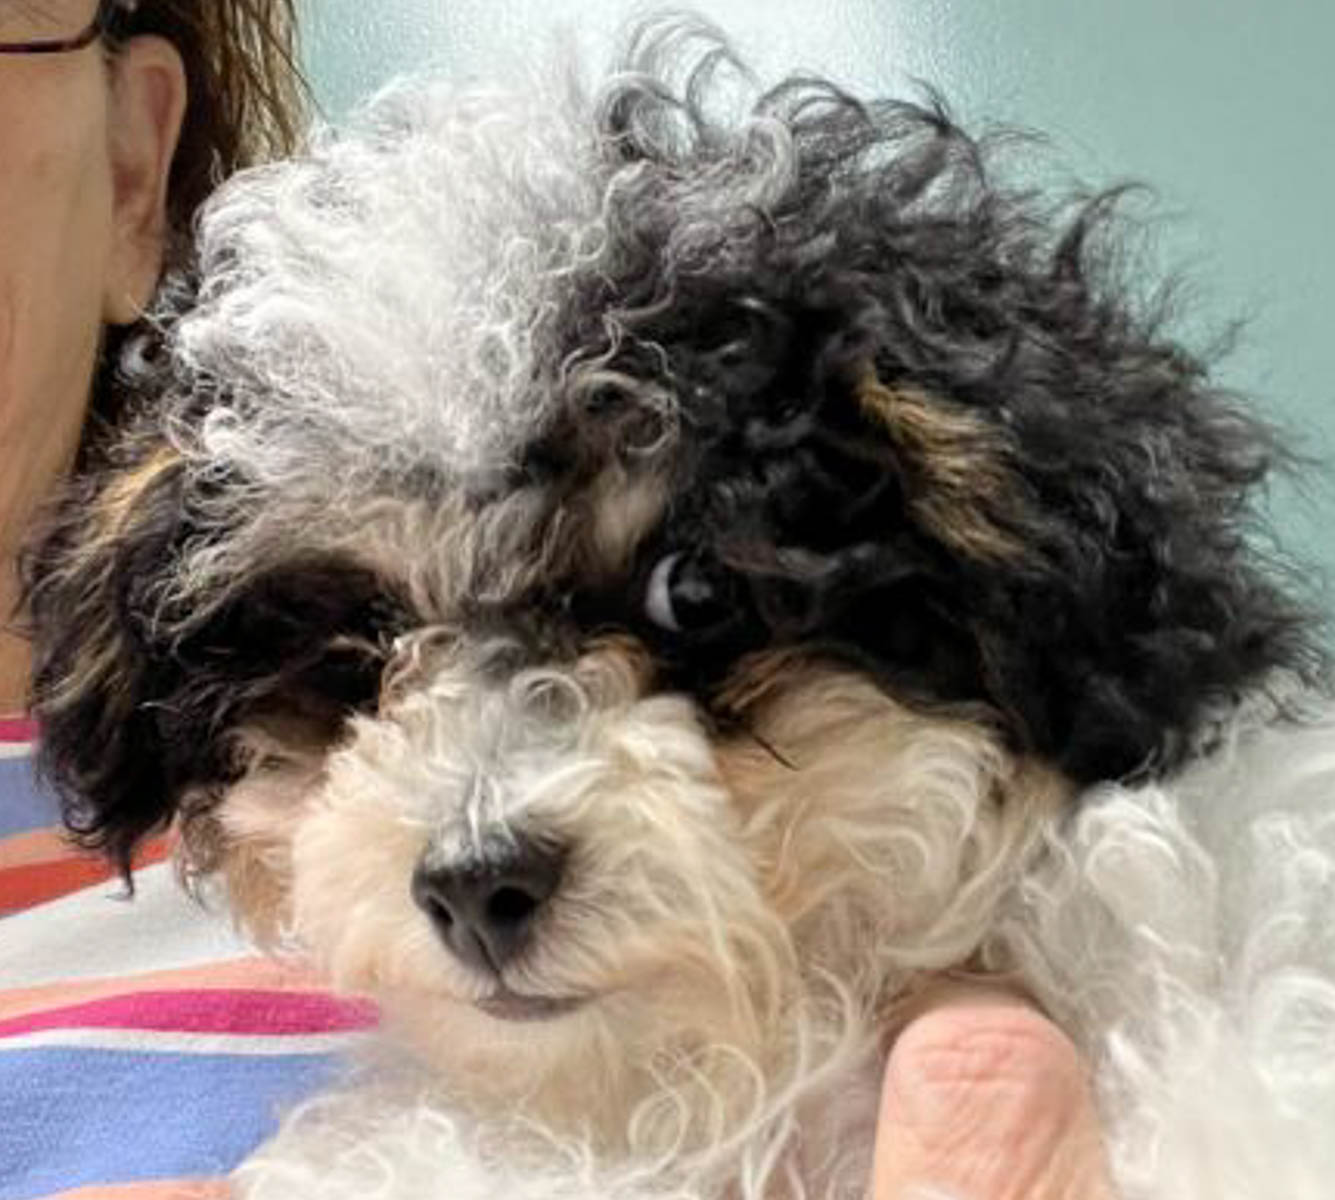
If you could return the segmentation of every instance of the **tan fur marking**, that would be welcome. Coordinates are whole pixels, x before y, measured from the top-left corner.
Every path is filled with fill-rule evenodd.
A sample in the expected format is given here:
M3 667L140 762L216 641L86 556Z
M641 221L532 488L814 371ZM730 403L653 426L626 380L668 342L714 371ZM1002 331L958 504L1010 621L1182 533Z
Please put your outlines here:
M598 638L589 643L572 669L572 676L604 703L628 703L649 693L657 665L647 647L631 634L610 634Z
M584 500L590 515L590 531L587 568L598 578L613 578L628 568L639 545L662 518L667 499L666 481L656 476L631 477L618 465L603 470L592 483Z
M987 726L956 717L915 712L855 673L781 654L756 655L729 684L730 697L751 732L715 747L718 766L738 810L752 855L762 866L769 902L801 940L811 937L815 962L837 935L823 924L822 913L861 913L867 934L881 939L881 952L897 964L885 977L900 987L918 971L936 972L971 960L994 906L1035 850L1037 832L1069 799L1072 787L1056 772L1036 761L1011 754ZM863 925L857 919L840 924L841 936L856 936ZM867 953L849 945L848 961ZM934 958L921 949L935 946Z
M761 652L743 657L730 673L716 697L716 702L724 712L746 717L763 706L775 695L793 686L812 670L810 652L800 647L787 647Z
M98 539L118 537L133 518L136 502L154 482L181 462L179 453L171 446L161 445L147 459L113 478L99 495L95 513L95 522L98 527Z
M138 516L139 499L163 474L176 468L181 460L175 449L165 445L157 447L144 461L110 479L82 520L79 539L59 568L57 574L78 583L85 631L81 653L68 674L49 685L41 707L47 716L77 701L88 691L106 690L111 705L126 700L117 678L124 665L123 629L109 597L114 566L119 560L119 545Z
M1005 461L1005 449L1000 437L987 424L956 406L913 389L887 388L868 368L858 386L857 395L863 410L886 428L901 453L906 470L905 487L914 513L927 529L947 545L979 561L1011 562L1025 553L1022 542L1000 522L1000 514L1013 513L1023 507L1020 484Z
M309 815L311 804L324 780L324 760L330 746L320 744L308 729L274 723L247 727L240 739L250 763L245 775L221 797L200 797L195 802L199 810L190 814L191 800L186 801L181 835L186 872L199 880L219 870L234 914L259 944L272 947L281 941L291 917L290 900L292 881L291 844L299 823Z
M180 456L173 448L163 445L140 464L113 477L100 492L87 516L86 533L75 549L74 560L65 570L80 570L90 563L102 563L109 567L116 559L115 549L136 517L139 499L163 474L175 468L180 462Z

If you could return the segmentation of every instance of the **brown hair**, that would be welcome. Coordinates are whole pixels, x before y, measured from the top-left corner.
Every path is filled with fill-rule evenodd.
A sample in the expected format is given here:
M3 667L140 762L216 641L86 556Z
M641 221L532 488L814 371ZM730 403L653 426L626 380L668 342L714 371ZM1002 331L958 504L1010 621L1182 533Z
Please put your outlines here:
M166 248L166 270L188 268L192 250L192 223L197 210L217 184L240 168L293 151L305 121L308 93L297 63L295 0L142 0L132 11L118 11L108 31L111 47L139 35L158 35L171 42L183 60L188 90L187 107L168 185L167 210L170 231ZM107 328L100 364L94 379L89 421L85 429L83 453L116 421L124 400L116 384L116 364L127 339L144 332L141 326Z

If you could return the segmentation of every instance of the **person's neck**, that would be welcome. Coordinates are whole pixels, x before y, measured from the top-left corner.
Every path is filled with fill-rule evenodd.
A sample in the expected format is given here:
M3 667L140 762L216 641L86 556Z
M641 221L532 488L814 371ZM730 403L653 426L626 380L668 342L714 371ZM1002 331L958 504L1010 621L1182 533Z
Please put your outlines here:
M31 657L31 648L28 640L18 632L18 587L12 571L0 570L0 716L14 716L23 714L27 705Z
M29 647L25 640L8 634L0 634L0 717L15 717L25 714L27 701L30 658Z

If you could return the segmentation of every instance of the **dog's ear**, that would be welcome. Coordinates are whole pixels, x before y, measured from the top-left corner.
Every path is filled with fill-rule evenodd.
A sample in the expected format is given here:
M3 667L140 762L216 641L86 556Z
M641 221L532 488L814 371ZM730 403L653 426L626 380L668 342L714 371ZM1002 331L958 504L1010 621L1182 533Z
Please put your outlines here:
M1052 272L1023 276L1024 294L1041 299L1041 321L1003 297L986 321L958 316L964 305L933 304L931 339L895 325L917 300L857 290L901 285L898 271L828 291L824 308L765 299L748 302L749 339L701 350L689 321L653 329L653 343L672 346L694 440L664 536L747 578L736 607L756 618L724 625L738 646L702 639L693 650L672 647L695 677L709 678L713 663L769 643L817 642L874 675L891 693L926 703L986 702L1020 749L1047 758L1081 784L1172 766L1194 751L1242 696L1286 675L1315 679L1323 667L1310 609L1260 550L1256 493L1284 454L1278 436L1210 382L1204 364L1128 313L1125 302ZM998 343L978 350L980 328Z
M89 846L105 851L127 871L135 847L149 833L169 823L175 800L170 749L162 744L155 708L169 692L161 677L162 647L155 646L152 625L139 619L142 602L164 580L173 550L191 533L181 507L183 465L173 452L163 448L129 456L121 470L83 476L72 482L43 537L32 547L25 561L27 599L34 630L33 710L42 727L40 767L59 795L68 827Z
M351 563L328 559L286 562L200 589L187 580L183 564L211 535L191 509L185 465L175 451L160 444L110 473L77 480L27 564L29 604L35 629L34 711L42 727L41 767L61 798L67 825L87 846L106 852L126 871L141 840L171 823L183 806L206 811L243 769L236 734L246 722L276 715L299 723L304 743L335 738L347 713L374 705L387 642L403 615L372 572Z
M1311 635L1314 622L1252 542L1256 519L1251 496L1282 452L1274 433L1208 385L1198 363L1167 344L1127 342L1119 357L1062 367L1079 360L1072 330L1073 345L1050 347L1053 358L1027 395L1021 375L969 405L865 374L856 390L860 408L885 430L894 445L904 506L918 531L949 555L946 609L954 626L967 629L976 645L980 686L1025 747L1046 755L1081 783L1173 766L1210 734L1210 720L1280 673L1310 674L1321 666ZM1079 404L1056 393L1064 372Z

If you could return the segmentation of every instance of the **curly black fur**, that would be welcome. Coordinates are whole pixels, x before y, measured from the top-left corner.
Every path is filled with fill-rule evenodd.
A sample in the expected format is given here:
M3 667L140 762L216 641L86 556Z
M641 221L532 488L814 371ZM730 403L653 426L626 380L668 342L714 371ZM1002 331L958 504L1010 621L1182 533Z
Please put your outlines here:
M709 565L737 606L734 618L675 648L685 678L708 682L737 651L786 642L823 645L923 697L989 701L1021 745L1049 757L1082 783L1177 764L1206 731L1203 725L1276 672L1319 673L1311 609L1294 597L1256 547L1255 491L1285 453L1274 431L1211 380L1206 364L1164 333L1165 311L1138 305L1115 268L1123 236L1113 191L1087 201L1056 225L1040 199L992 179L988 147L963 133L940 103L861 102L820 81L791 80L760 98L751 116L787 130L786 160L766 164L759 137L714 125L700 106L666 97L656 84L632 78L607 100L601 137L617 162L638 168L612 216L618 239L607 284L583 309L614 320L623 340L582 349L602 365L634 377L661 377L682 400L683 447L672 509L650 555L676 548ZM909 388L979 422L1014 484L1007 510L990 514L1023 549L1015 556L967 557L912 519L909 497L925 484L854 399L859 370L869 364L887 389ZM726 204L722 198L768 172L786 182L764 205ZM682 90L687 98L707 91L699 73Z
M168 467L139 494L133 526L88 555L88 515L97 513L108 479L98 475L76 482L30 564L29 602L38 632L33 686L44 734L39 767L62 801L65 824L84 846L107 853L129 882L134 851L143 838L161 829L188 795L207 808L205 797L235 780L243 766L231 734L242 723L273 714L302 721L331 740L347 714L375 703L387 640L405 621L398 603L372 573L340 561L299 560L237 582L236 590L215 610L176 612L159 592L168 568L199 530L182 495L182 470Z

